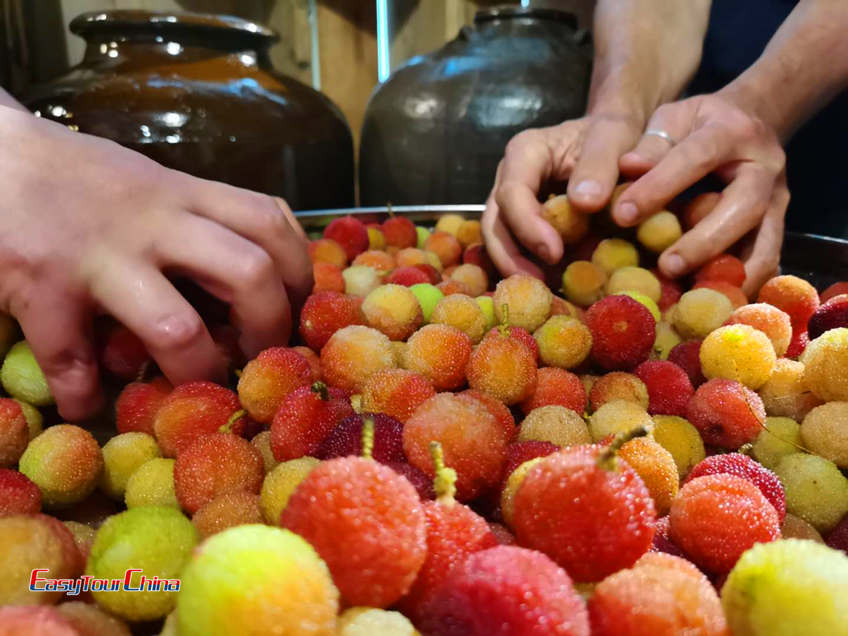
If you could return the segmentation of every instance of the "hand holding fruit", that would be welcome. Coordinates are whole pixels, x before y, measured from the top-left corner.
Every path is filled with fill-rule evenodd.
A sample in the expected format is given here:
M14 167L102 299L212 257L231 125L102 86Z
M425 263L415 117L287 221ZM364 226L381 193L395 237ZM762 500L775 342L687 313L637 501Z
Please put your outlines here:
M169 170L109 141L77 133L11 108L0 106L1 165L0 188L4 195L0 208L0 308L18 318L65 419L87 417L99 404L98 377L90 326L95 313L108 312L138 335L173 384L221 375L225 364L200 316L172 285L165 274L188 275L214 295L232 305L232 319L241 332L240 345L251 357L268 346L285 342L291 333L290 299L302 299L312 288L305 236L283 201L217 183L212 183Z

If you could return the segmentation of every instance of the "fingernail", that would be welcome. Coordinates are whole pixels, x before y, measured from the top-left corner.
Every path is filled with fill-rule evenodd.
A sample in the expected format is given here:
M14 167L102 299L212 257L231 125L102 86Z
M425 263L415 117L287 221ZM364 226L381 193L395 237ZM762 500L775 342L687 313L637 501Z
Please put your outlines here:
M592 180L584 180L577 184L574 189L574 194L581 197L590 198L599 196L602 194L603 188L599 182Z
M684 260L679 254L671 254L664 259L664 268L671 277L675 277L680 275L684 272L686 265Z
M548 248L545 244L540 244L537 248L536 252L542 259L549 262L551 258L551 254Z
M619 205L617 216L619 220L625 223L631 223L638 217L638 209L634 203L630 202L624 202Z

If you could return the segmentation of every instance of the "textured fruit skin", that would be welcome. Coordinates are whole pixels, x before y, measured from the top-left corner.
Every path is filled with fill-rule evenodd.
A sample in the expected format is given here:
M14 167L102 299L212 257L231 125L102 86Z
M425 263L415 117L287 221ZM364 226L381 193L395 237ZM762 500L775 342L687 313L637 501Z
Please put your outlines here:
M516 469L522 464L532 459L539 457L546 457L560 450L558 446L549 442L541 441L532 440L528 441L520 441L514 442L508 445L501 480L502 487L511 474Z
M154 435L154 423L156 414L167 396L173 388L164 378L157 378L149 383L135 382L126 385L118 396L115 407L115 419L116 427L119 433L138 432Z
M227 424L229 419L240 407L238 398L232 391L214 383L201 381L185 383L175 388L162 403L154 419L154 433L163 455L167 457L173 457L200 435L215 432ZM303 363L308 367L304 358Z
M520 544L544 552L565 569L574 580L580 582L597 581L622 568L631 566L652 544L656 517L654 503L644 483L627 463L617 459L615 470L609 470L599 467L597 461L602 449L594 446L576 446L544 458L527 475L515 495L513 528Z
M809 343L809 337L806 329L794 329L791 341L786 353L786 357L797 360L801 357Z
M804 379L805 384L816 396L825 401L848 401L848 328L837 328L829 331L809 342L801 359L805 366Z
M306 636L330 636L335 635L338 594L326 566L309 544L293 533L282 529L255 524L228 529L208 539L193 555L182 575L182 585L176 611L179 634L187 636L228 636L233 633L248 636L263 636L267 634L302 634Z
M646 307L629 296L618 295L607 297L593 304L585 313L585 321L592 335L592 358L606 370L625 370L630 369L647 359L652 349L656 336L655 320Z
M703 338L715 329L722 325L732 313L734 306L725 294L710 288L697 288L686 292L682 295L675 307L672 317L673 325L680 335L685 339Z
M607 402L614 400L626 400L636 403L647 411L649 404L649 397L647 388L642 380L637 376L631 373L614 371L603 375L593 382L589 395L589 401L594 412Z
M514 430L508 431L483 403L466 394L441 393L423 403L403 427L403 449L410 463L431 476L435 475L429 447L431 441L439 441L443 447L445 464L457 472L457 500L468 501L498 484L506 454L507 445L513 440Z
M258 450L243 438L227 433L212 433L198 438L182 450L177 457L174 469L174 483L177 499L184 510L191 514L213 499L225 493L241 490L258 494L264 477L264 463Z
M322 262L331 264L339 268L343 268L347 266L348 260L347 254L340 244L332 239L322 238L310 242L308 249L310 258L313 263L318 263Z
M604 288L608 277L604 270L591 262L583 260L576 260L569 264L563 273L562 280L562 290L568 300L582 306L588 306L604 297Z
M543 367L537 370L537 381L533 391L520 405L523 412L528 413L542 406L553 405L563 406L582 414L586 409L588 400L584 386L577 375L563 369L548 367Z
M682 634L705 636L730 636L718 595L708 579L689 562L681 558L665 554L648 553L639 560L632 569L622 570L608 577L597 585L588 604L593 636L616 636L624 634L632 636L675 636Z
M848 614L848 557L814 542L795 539L788 539L756 546L744 554L730 574L722 590L722 602L733 636L789 636L793 634L826 634L834 636L845 636L848 632L848 624L845 619Z
M410 590L398 604L399 608L415 622L419 622L425 618L419 610L425 607L438 587L455 567L460 564L471 554L498 545L498 542L485 520L467 507L454 501L430 501L424 503L422 507L426 521L427 547L427 555Z
M488 277L485 271L477 265L471 264L463 264L457 266L450 275L450 278L459 282L467 288L470 296L475 297L482 295L488 290Z
M820 301L822 304L836 296L844 294L848 294L848 281L841 281L833 284L820 293Z
M574 589L568 575L544 554L513 546L498 546L472 554L452 571L427 606L424 617L418 626L423 633L450 636L506 636L514 634L528 635L590 636L588 616L583 601Z
M806 416L802 422L800 431L804 446L812 452L834 462L841 469L848 468L848 402L829 402L813 408Z
M254 523L263 523L263 516L258 495L242 490L223 493L203 505L192 517L192 522L198 530L201 540L218 533L230 527Z
M332 264L324 262L313 263L313 279L314 283L312 293L331 292L343 293L345 290L345 282L342 273L342 269Z
M435 391L431 383L422 375L402 369L389 369L377 373L366 382L362 394L362 410L370 412L377 412L389 415L403 422L407 420L419 405L434 395Z
M486 331L487 322L480 306L473 298L464 294L454 294L444 297L435 305L429 322L436 324L444 324L453 326L465 333L471 339L472 343L479 343Z
M276 461L284 461L308 455L313 455L327 435L344 419L355 414L345 391L328 387L326 400L310 386L302 386L286 396L276 414L271 425L270 446Z
M724 378L734 380L754 390L760 388L772 375L776 361L774 347L766 334L746 324L733 324L718 328L706 336L702 343L699 354L703 373L708 378Z
M100 489L114 499L123 500L127 482L132 473L144 463L149 460L160 456L160 451L154 438L146 433L131 432L113 436L102 447L104 466L99 483Z
M619 452L619 457L628 463L645 483L653 500L658 515L666 514L679 488L679 479L677 467L671 454L659 444L650 438L645 437L632 440L623 445Z
M395 360L390 340L383 333L368 327L352 325L335 332L321 351L321 366L324 379L328 384L353 393L359 393L372 375L382 370L395 367Z
M744 284L746 277L744 263L733 255L727 254L722 254L715 257L700 267L695 274L695 281L710 280L723 281L740 288Z
M324 291L310 295L304 304L300 317L299 333L309 347L318 353L335 332L347 326L364 324L365 320L361 307L363 299L332 291Z
M151 357L141 339L123 325L115 325L107 333L100 352L100 364L111 373L121 379L127 381L138 377L146 365L150 363Z
M709 572L721 574L729 571L744 552L754 544L772 541L780 538L780 522L777 511L752 482L732 474L722 473L703 476L686 483L673 503L669 514L671 538L693 562Z
M602 442L612 435L629 431L638 427L652 428L653 422L648 413L637 404L623 400L613 400L602 405L591 417L589 421L589 428L592 439L596 442Z
M16 470L4 468L0 468L0 517L22 514L34 514L40 512L41 508L42 495L37 485L24 475Z
M658 518L656 525L656 530L651 548L651 552L655 552L664 553L683 558L687 558L683 552L672 540L670 534L670 523L668 515Z
M347 457L327 461L314 468L295 490L281 516L281 525L299 534L311 544L327 564L344 600L349 604L385 607L394 603L409 590L426 557L426 523L418 494L409 482L391 469L372 460L356 457Z
M362 302L362 311L369 326L383 333L392 340L405 340L423 323L423 314L418 300L407 286L390 284L379 286L368 294Z
M670 415L685 416L688 401L695 392L686 372L672 362L657 360L648 360L639 365L634 372L639 379L645 384L649 397L648 412L652 415Z
M130 630L125 622L103 611L94 605L78 600L60 604L57 608L60 614L74 626L80 636L131 636Z
M728 453L708 457L701 461L691 470L684 483L706 475L726 473L740 477L749 481L756 486L775 509L778 514L779 521L782 523L786 515L786 498L783 486L776 474L749 457L740 453Z
M497 321L505 324L504 306L508 306L508 322L510 326L522 327L532 333L546 321L550 314L553 295L546 285L541 281L531 276L522 274L515 274L499 282L496 286L493 299Z
M670 352L667 360L681 367L687 374L694 388L698 387L706 381L701 369L700 360L700 352L701 340L690 340L681 343L672 348Z
M351 216L348 216L340 218L334 219L325 229L323 233L324 238L333 240L341 246L350 262L359 254L367 250L369 246L369 241L367 229L363 223L357 219Z
M129 510L111 517L99 528L93 544L85 573L98 578L123 578L126 569L141 569L146 577L175 578L180 576L198 540L197 530L179 511L169 507L149 506ZM132 592L124 590L91 592L100 607L117 616L134 621L151 620L163 617L172 610L176 602L177 592L163 590ZM132 574L132 584L138 586L140 574Z
M278 464L266 474L260 492L260 505L265 522L272 525L278 525L281 513L286 506L291 495L300 483L313 468L319 464L319 460L313 457L303 457Z
M371 418L374 423L374 444L372 454L373 459L383 464L400 463L407 461L403 451L402 431L404 427L403 423L391 416L380 413L362 413L349 416L339 423L323 441L314 454L318 459L329 459L350 456L360 456L362 452L362 428L364 418Z
M473 398L484 406L497 421L508 438L514 437L516 433L516 422L509 408L489 394L472 389L467 389L460 394Z
M748 304L749 300L741 288L720 280L704 280L695 283L692 290L705 289L717 292L728 299L733 309L738 309Z
M818 307L808 321L807 331L810 338L816 338L828 330L841 327L848 327L848 292L831 298Z
M817 291L810 283L793 275L781 275L768 280L759 291L758 302L768 303L780 309L789 315L794 328L806 328L809 319L819 305L819 299Z
M757 394L735 381L723 379L713 379L700 386L690 400L686 412L686 417L700 432L706 444L732 450L754 440L762 429L766 416L762 401Z
M378 250L371 250L360 253L354 260L352 265L362 265L371 267L382 273L387 273L395 268L396 264L394 257L386 252Z
M175 460L168 458L154 458L141 465L130 477L127 482L124 498L128 508L154 505L169 506L179 509L179 504L176 498L174 484L174 468Z
M534 338L538 344L539 356L546 366L550 366L571 369L581 364L588 356L592 347L592 336L588 328L579 320L570 316L559 315L550 317L534 334Z
M756 303L740 307L734 310L726 324L746 324L764 333L772 343L775 353L779 357L786 353L792 336L792 325L788 314L767 303Z
M273 347L263 351L246 365L238 382L238 398L242 406L254 420L263 423L270 423L284 398L296 388L311 383L312 371L308 361L301 355L293 350L285 347Z
M384 236L387 245L402 248L400 249L417 246L417 232L413 223L407 217L396 216L388 219L382 223L381 230Z
M68 424L60 424L48 428L28 445L20 460L19 470L36 484L42 492L43 502L46 507L61 507L81 501L87 497L96 486L103 467L103 459L101 449L91 434L86 430L77 426Z
M490 394L505 404L512 405L527 399L532 393L536 385L537 377L537 367L532 352L519 341L508 336L498 335L488 337L474 350L469 360L467 371L468 383L471 388Z
M673 416L654 416L653 438L671 454L678 468L680 478L686 477L692 467L705 458L705 448L700 434L696 428L684 418Z
M29 429L20 404L12 398L0 398L0 468L11 467L15 466L26 448L29 441Z
M449 267L459 263L462 253L462 247L455 237L446 232L438 231L434 231L427 239L424 244L424 249L437 255L443 267Z
M51 405L55 402L45 377L33 354L31 349L26 341L22 341L13 345L6 354L0 372L0 381L8 394L12 397L38 407Z
M352 607L345 610L338 618L336 635L341 636L364 636L368 635L403 636L419 636L409 619L398 611L363 607Z
M819 456L796 452L783 457L774 469L783 484L786 494L787 511L800 517L812 525L820 532L826 534L848 513L848 479L842 474L834 463Z
M0 607L0 636L42 636L48 634L52 636L80 636L79 632L70 621L57 608L25 605Z
M799 422L815 407L822 404L821 400L808 389L804 380L804 374L805 368L803 363L785 358L779 358L776 363L771 378L757 391L762 399L767 413L771 416L777 416L788 417Z
M519 429L518 440L523 441L531 441L535 440L549 442L561 447L573 446L580 444L590 444L592 440L588 427L584 419L577 412L558 405L548 405L533 410L523 420Z
M62 592L29 592L29 576L34 568L44 568L49 571L40 575L46 578L72 578L79 575L83 566L82 559L69 530L55 518L41 514L0 516L0 605L44 605L56 603Z

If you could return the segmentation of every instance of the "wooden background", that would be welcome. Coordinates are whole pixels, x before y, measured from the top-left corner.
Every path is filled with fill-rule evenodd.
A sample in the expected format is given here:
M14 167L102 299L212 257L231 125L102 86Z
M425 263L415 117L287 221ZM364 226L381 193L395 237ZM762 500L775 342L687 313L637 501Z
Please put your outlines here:
M308 0L0 0L0 82L14 91L23 91L28 83L47 80L60 74L81 59L84 42L67 30L67 24L75 16L86 11L121 8L172 11L193 11L236 15L266 24L280 33L280 40L270 51L276 68L309 84L314 83ZM320 88L344 111L357 143L367 100L378 83L375 0L316 0ZM437 48L454 37L463 25L471 23L475 12L482 6L519 3L494 0L390 0L391 28L391 67L395 68L411 57ZM554 6L574 11L586 26L591 15L592 0L547 0L531 2L535 6Z

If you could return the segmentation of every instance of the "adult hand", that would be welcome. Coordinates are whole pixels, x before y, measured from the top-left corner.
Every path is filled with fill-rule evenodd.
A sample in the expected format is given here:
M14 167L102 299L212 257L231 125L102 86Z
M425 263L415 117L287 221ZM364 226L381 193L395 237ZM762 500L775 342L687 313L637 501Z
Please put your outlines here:
M618 162L623 153L633 148L642 131L642 121L635 117L598 113L547 128L528 130L518 134L508 143L482 218L482 229L488 251L495 264L506 275L523 272L542 278L541 269L522 255L515 239L531 252L549 264L557 263L563 257L563 244L561 238L551 225L543 219L539 193L546 183L568 181L569 202L577 209L586 213L600 210L609 200L618 179Z
M746 259L746 279L744 290L750 296L777 271L783 237L784 218L789 199L785 176L785 154L774 131L759 119L734 103L731 99L720 93L698 96L661 106L655 112L645 129L664 131L675 143L653 134L645 134L634 149L620 158L621 173L641 176L620 195L611 213L618 224L631 227L666 206L673 198L710 173L715 173L727 183L718 204L707 216L666 250L659 259L659 268L670 278L683 275L726 250L753 229L758 228L752 250Z
M17 317L54 395L63 418L81 419L96 411L101 402L97 366L91 332L91 319L98 312L110 313L140 337L169 380L175 384L195 379L223 377L223 360L199 315L173 286L164 273L188 276L232 306L233 321L241 333L240 343L247 356L288 339L291 331L291 300L303 298L311 289L311 269L304 233L282 200L175 172L107 140L72 132L63 126L0 105L0 282L0 309Z

